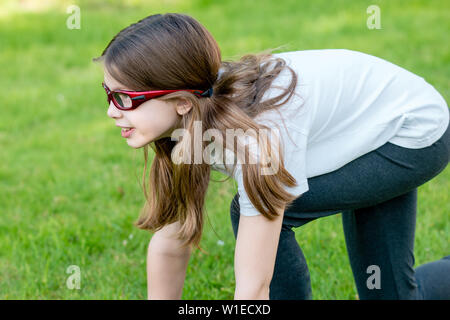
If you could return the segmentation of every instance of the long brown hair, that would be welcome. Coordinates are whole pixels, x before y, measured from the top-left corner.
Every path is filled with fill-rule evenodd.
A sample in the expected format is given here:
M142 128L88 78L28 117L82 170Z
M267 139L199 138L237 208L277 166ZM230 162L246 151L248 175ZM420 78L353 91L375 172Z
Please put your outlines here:
M261 128L270 129L254 121L255 116L265 111L277 108L288 101L294 93L297 82L297 75L282 58L272 56L271 49L255 54L244 55L237 61L222 61L219 46L208 30L192 17L177 13L151 15L123 29L113 38L100 56L93 61L104 61L105 67L113 78L136 91L163 89L195 89L206 90L213 86L213 96L200 98L189 92L180 91L158 98L165 101L178 98L184 98L192 102L192 109L182 117L183 127L194 137L194 121L201 121L203 131L213 128L225 134L225 129L241 129L246 132L259 132ZM199 245L203 228L204 201L210 178L210 163L173 163L171 156L173 150L183 151L190 142L185 139L174 141L169 137L149 143L155 153L149 176L149 191L145 179L148 157L148 144L144 148L145 164L143 178L143 186L146 200L136 224L139 228L157 231L166 225L179 221L182 225L178 236L183 242L183 246L194 245L201 250ZM279 156L279 171L270 175L259 175L259 164L242 163L242 173L245 190L256 209L271 221L277 214L277 209L290 204L296 198L284 190L283 186L293 187L297 185L296 181L283 166L283 152ZM292 75L291 83L276 97L261 102L265 91L270 88L272 82L284 68L288 68ZM263 155L276 158L269 143L261 147ZM245 147L246 160L249 153ZM218 78L219 68L222 73Z

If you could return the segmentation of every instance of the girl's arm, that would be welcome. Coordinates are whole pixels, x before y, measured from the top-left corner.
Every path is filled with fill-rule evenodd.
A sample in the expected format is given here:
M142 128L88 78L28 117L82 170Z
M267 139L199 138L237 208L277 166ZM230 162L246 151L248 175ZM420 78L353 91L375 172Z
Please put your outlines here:
M262 215L254 216L240 216L238 232L235 251L235 276L236 280L235 299L253 300L262 299L269 300L269 289L273 274L280 233L284 214L284 208L278 211L279 215L275 219L271 221Z
M186 271L190 256L192 247L185 248L181 248L180 244L180 240L176 239L175 235L180 225L176 222L167 226L156 232L152 237L148 247L147 262L147 274L148 296L148 300L180 300L182 295Z

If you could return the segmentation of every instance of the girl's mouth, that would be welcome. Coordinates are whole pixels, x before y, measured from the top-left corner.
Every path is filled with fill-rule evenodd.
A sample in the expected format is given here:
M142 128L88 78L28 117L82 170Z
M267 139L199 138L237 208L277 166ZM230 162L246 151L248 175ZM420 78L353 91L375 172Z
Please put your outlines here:
M131 135L135 130L135 128L127 128L129 129L122 128L121 133L122 137L127 138L129 138Z

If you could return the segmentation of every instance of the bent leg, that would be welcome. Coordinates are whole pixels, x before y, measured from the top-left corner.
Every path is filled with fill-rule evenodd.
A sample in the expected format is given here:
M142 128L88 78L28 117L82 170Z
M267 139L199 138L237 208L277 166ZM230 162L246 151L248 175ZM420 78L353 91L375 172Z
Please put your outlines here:
M444 259L421 266L415 272L413 250L415 227L417 192L417 187L432 179L445 169L449 161L449 142L450 133L449 128L442 138L430 146L422 149L408 149L388 143L379 148L356 159L336 171L308 179L310 190L294 201L292 206L286 209L283 223L296 227L320 217L342 212L347 248L360 299L418 299L437 296L449 299L448 293L450 287L448 259ZM381 274L381 291L368 288L367 281L373 271L366 269L371 266L379 266ZM438 278L442 279L440 284Z
M352 210L347 210L342 213L342 218L348 254L357 289L360 299L382 300L450 299L450 256L420 266L414 270L414 239L416 220L417 188L414 190L378 205ZM375 272L379 272L380 284L378 288L373 285Z
M390 300L407 299L416 299L420 296L413 266L415 261L414 256L414 237L416 221L416 210L417 188L407 193L374 206L352 210L347 210L342 213L342 218L347 249L350 262L360 300L377 300L386 299Z

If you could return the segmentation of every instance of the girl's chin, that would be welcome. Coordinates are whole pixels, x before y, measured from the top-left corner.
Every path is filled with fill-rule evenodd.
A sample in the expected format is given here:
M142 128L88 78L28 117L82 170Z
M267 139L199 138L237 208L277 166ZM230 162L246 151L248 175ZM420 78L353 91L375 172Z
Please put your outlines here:
M149 144L153 142L153 140L147 141L149 140L136 139L136 137L131 137L127 139L127 144L131 147L136 149L144 147L144 146Z
M130 137L130 138L127 139L127 143L130 147L134 148L138 149L136 148L140 148L140 144L134 139Z
M130 137L126 139L129 146L137 149L143 147L161 139L165 138L169 138L172 136L166 136L168 135L164 134L157 136L153 134L146 134L148 135L139 134L139 132L133 132L133 133Z

